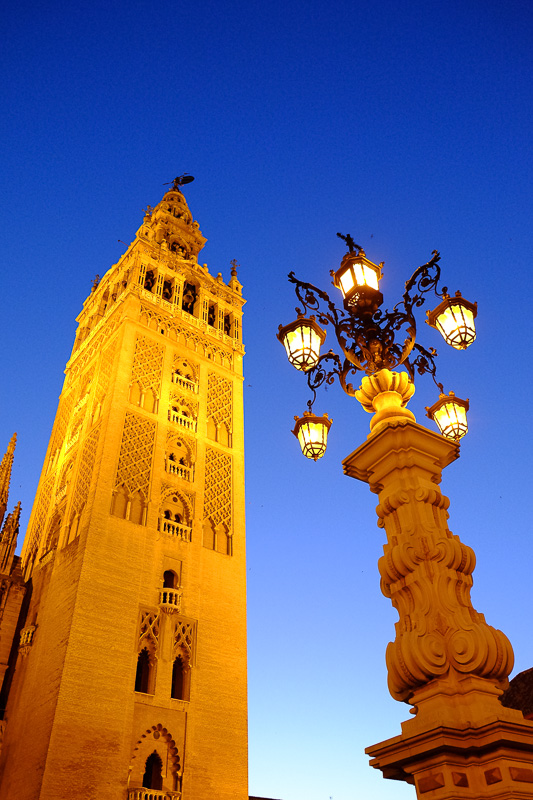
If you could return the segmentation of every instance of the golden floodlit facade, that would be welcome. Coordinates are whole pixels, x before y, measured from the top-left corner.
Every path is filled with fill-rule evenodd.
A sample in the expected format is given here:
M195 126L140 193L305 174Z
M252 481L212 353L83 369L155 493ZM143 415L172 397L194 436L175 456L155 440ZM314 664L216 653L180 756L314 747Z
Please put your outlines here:
M0 644L12 636L11 654L0 651L4 679L3 743L0 758L0 797L22 800L102 799L109 800L245 800L247 793L247 748L244 470L241 325L243 297L234 262L228 284L198 263L198 255L205 242L177 180L155 208L148 208L134 241L121 258L94 286L83 307L21 557L15 577L11 550L9 570L22 617L15 634L15 612L2 617Z

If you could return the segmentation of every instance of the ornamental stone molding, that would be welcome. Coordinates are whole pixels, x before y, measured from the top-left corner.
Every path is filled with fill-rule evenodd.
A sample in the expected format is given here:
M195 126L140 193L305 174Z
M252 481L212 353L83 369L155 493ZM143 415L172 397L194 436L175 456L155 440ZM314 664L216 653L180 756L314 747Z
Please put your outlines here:
M459 444L406 419L390 421L378 428L343 463L345 475L367 482L380 499L377 508L378 526L385 531L387 539L379 565L382 593L389 598L399 614L395 638L386 648L389 690L393 698L411 703L414 716L402 724L402 734L366 749L372 764L386 776L416 785L417 797L438 800L477 800L481 797L503 800L533 797L533 721L525 720L520 710L504 707L499 700L513 666L513 652L507 636L487 623L483 615L472 606L470 596L475 559L474 552L447 528L449 501L439 490L442 470L459 456Z
M474 552L449 531L447 524L449 501L438 489L442 467L457 457L457 445L407 420L381 429L344 462L345 473L369 482L372 490L378 492L380 501L377 508L378 524L387 533L387 543L379 563L382 593L389 598L399 614L395 641L388 645L386 653L389 689L393 698L410 702L418 689L434 679L468 674L480 677L501 689L513 666L512 648L506 636L487 624L483 616L472 607L470 596L475 559Z
M370 430L374 433L389 423L404 420L416 421L413 413L405 407L408 402L414 394L415 388L407 373L403 372L399 373L386 369L382 369L370 376L363 377L360 388L355 393L356 397L367 412L371 413L375 412L370 422Z

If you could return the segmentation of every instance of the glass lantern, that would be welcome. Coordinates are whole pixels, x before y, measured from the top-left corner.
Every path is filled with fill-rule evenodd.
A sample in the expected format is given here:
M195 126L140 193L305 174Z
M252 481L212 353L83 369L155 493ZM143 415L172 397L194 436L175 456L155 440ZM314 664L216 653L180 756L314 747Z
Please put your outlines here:
M452 391L448 395L444 394L440 394L439 399L432 407L426 407L427 416L436 422L442 435L447 438L457 441L467 433L468 427L466 413L469 408L469 401L460 399Z
M308 319L299 313L297 320L283 327L280 324L277 338L285 347L289 361L296 369L306 372L317 364L320 356L320 348L326 337L326 332L320 328L313 315Z
M338 270L333 273L333 282L335 287L340 289L343 295L345 307L354 306L361 308L369 307L375 310L381 303L383 298L379 290L379 282L382 276L382 263L378 266L366 258L365 252L361 249L358 254L350 252L345 255Z
M295 416L295 427L292 432L298 439L304 456L315 461L323 456L327 447L327 437L332 421L326 413L321 417L316 416L310 411L304 411L302 418Z
M436 309L427 313L427 323L439 331L447 343L456 349L465 349L476 340L475 321L477 313L477 303L472 303L462 298L460 292L456 292L454 299L445 294L443 300Z

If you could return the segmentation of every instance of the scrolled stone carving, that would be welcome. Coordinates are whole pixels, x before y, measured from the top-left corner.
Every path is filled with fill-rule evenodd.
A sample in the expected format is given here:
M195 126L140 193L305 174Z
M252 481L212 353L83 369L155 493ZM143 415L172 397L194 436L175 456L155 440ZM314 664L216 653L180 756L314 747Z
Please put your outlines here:
M383 594L390 599L399 616L395 629L395 641L388 644L386 652L389 689L395 699L417 703L417 697L433 681L457 687L465 675L486 681L487 692L493 695L502 687L513 666L513 652L509 641L503 633L487 624L483 615L473 608L470 596L476 559L474 551L448 530L448 500L438 489L442 469L457 452L452 444L421 427L407 421L400 425L388 425L379 436L373 436L344 462L346 471L379 486L378 525L386 530L387 542L378 564Z

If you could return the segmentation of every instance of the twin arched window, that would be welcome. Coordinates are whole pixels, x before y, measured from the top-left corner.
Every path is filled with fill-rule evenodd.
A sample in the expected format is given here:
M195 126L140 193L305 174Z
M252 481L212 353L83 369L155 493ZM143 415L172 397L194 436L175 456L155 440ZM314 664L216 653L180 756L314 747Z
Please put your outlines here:
M145 769L142 786L145 788L157 790L161 790L163 785L163 779L162 774L163 766L161 758L155 750L146 760Z
M152 667L149 650L145 647L140 652L138 656L135 683L135 691L148 694L151 693L152 673Z

